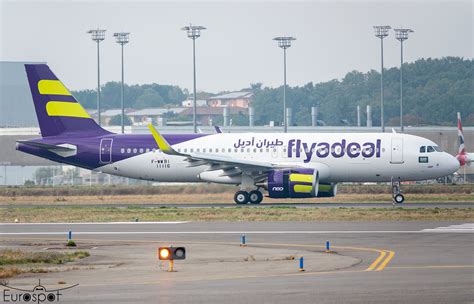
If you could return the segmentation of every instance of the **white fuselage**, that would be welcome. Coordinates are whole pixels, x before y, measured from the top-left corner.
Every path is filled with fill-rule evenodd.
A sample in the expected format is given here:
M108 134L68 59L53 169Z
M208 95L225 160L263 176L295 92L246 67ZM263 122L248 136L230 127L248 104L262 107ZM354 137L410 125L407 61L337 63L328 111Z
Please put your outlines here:
M186 153L196 153L221 156L238 160L259 161L283 165L289 165L318 170L321 182L386 182L394 178L402 181L431 179L451 174L458 169L459 163L454 157L444 152L420 152L420 146L438 146L428 139L411 135L392 133L321 133L315 134L303 133L218 133L172 145L175 150ZM102 172L134 178L165 182L200 182L199 174L210 170L209 164L191 167L185 157L168 155L157 149L97 168Z

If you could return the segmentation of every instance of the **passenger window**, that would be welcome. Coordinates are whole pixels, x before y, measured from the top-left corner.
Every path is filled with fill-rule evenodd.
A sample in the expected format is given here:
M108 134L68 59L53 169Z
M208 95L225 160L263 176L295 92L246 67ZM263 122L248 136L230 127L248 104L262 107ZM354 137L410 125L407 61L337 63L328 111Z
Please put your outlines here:
M133 148L133 153L136 154L137 152L137 148Z
M127 153L131 153L131 148L127 148Z
M142 149L141 147L139 150L139 153L143 153L144 151L143 147Z
M427 152L433 152L436 150L431 146L427 146Z
M222 148L221 150L224 154L225 152L225 148Z
M122 154L126 151L125 150L124 148L120 148L122 149L120 150Z
M253 152L256 153L257 151L256 147L255 149L254 147Z
M146 151L147 153L150 152L150 148L146 148Z
M205 153L206 152L206 148L203 148L203 152Z
M421 146L420 149L420 153L425 153L426 151L426 147L425 146Z
M228 149L229 154L232 150L231 148L228 148Z

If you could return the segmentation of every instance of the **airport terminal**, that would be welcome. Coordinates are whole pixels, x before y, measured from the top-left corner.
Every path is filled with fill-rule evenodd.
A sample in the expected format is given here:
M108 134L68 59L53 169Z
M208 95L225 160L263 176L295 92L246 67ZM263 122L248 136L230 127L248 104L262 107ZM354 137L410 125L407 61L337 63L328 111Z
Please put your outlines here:
M451 3L342 2L260 3L226 3L100 2L96 3L55 1L41 3L0 3L2 20L12 31L1 35L0 62L0 302L13 303L471 303L474 298L474 243L474 107L472 40L472 24L472 3L458 0ZM454 39L440 46L433 35L455 29L469 39ZM230 23L229 13L247 17ZM26 42L35 43L35 49L28 48Z

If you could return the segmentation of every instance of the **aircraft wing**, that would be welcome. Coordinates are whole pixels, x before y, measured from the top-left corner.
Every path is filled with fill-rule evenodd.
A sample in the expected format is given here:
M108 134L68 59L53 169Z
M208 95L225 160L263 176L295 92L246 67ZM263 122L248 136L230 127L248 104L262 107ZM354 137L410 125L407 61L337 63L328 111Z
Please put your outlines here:
M268 171L274 169L283 169L296 168L296 166L290 166L282 164L250 160L241 160L225 156L204 154L200 153L182 153L173 149L160 133L150 124L148 126L160 150L161 150L166 154L187 157L187 161L189 162L189 167L204 165L213 165L219 169L229 169L237 167L243 171Z

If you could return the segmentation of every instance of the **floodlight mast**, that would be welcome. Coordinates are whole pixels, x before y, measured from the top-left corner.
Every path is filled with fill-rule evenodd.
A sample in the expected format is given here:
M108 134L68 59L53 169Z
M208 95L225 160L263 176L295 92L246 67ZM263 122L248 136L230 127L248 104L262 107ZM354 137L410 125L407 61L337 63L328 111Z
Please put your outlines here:
M101 120L100 99L100 57L99 46L100 42L104 40L105 38L105 34L106 30L100 29L92 29L94 30L89 30L87 33L91 34L91 39L97 43L97 116L98 124L101 125Z
M274 40L278 42L278 46L283 49L284 55L284 63L283 61L284 69L284 76L283 97L283 115L284 133L287 133L287 125L286 104L286 88L287 84L286 77L286 49L290 47L291 47L291 42L297 39L293 37L276 37L272 40Z
M401 51L400 60L400 126L401 132L404 132L403 115L403 42L408 39L408 33L412 33L415 32L411 29L401 28L397 29L394 29L395 33L395 38L400 41L400 53Z
M387 25L383 25L379 26L373 26L373 27L375 31L375 36L380 39L381 43L381 132L385 132L384 111L384 92L383 77L384 73L383 62L383 39L388 36L391 27Z
M123 135L124 133L124 114L125 116L124 109L124 45L128 43L129 41L129 37L130 33L126 32L120 32L118 33L114 33L114 37L116 38L116 42L121 45L121 65L122 69L121 82L121 131Z
M196 105L197 101L196 92L196 67L195 44L195 40L200 37L202 31L207 29L203 26L195 25L190 24L189 26L186 26L181 29L187 32L188 39L189 38L193 40L193 129L194 133L197 133L196 114Z

